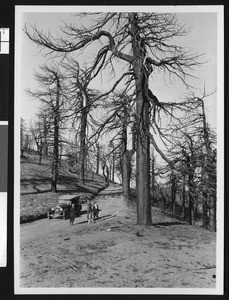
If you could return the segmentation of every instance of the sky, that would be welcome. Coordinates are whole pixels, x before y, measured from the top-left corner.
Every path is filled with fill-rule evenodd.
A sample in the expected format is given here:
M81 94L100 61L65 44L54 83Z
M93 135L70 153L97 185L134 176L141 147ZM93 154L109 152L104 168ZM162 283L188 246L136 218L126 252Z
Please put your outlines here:
M24 118L28 124L29 120L33 118L39 106L39 103L26 94L25 90L29 88L33 90L37 88L37 84L34 80L34 70L39 71L39 66L48 61L40 51L41 49L36 46L24 33L22 29L26 22L36 25L45 32L49 31L54 35L59 32L58 28L62 20L75 20L71 13L55 12L31 12L28 8L26 12L18 13L18 22L19 26L16 43L19 55L16 61L16 68L18 69L16 82L18 87L19 115ZM201 66L196 74L201 79L194 83L197 88L206 89L207 93L212 93L217 87L217 12L190 12L190 9L186 9L184 14L184 12L178 14L180 20L193 29L187 37L182 38L182 46L189 47L198 53L205 53L207 63ZM159 100L163 102L171 101L175 101L181 97L181 95L185 90L183 86L174 80L174 85L166 85L161 73L155 72L151 78L150 83L150 87ZM208 120L212 128L216 128L216 124L217 120L216 116L217 106L217 92L206 99L206 104ZM104 88L105 84L102 82L100 76L94 83L95 88Z

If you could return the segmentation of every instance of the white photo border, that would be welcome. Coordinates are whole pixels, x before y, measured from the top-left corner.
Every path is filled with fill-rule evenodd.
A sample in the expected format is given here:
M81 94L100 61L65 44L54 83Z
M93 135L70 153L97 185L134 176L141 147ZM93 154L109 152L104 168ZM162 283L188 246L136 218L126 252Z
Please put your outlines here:
M15 5L15 84L14 107L15 114L14 119L14 145L15 149L14 158L14 266L14 279L15 285L14 290L15 294L109 294L156 294L171 294L222 295L224 287L224 190L224 95L224 35L224 8L222 5L178 6L87 6L25 6ZM19 283L20 271L20 176L20 120L21 110L20 106L21 84L20 80L21 56L22 13L37 12L79 12L116 12L120 11L125 12L135 11L148 12L151 10L155 12L187 13L195 13L199 12L208 13L217 13L217 110L217 200L217 249L216 288L207 289L205 288L112 288L21 288Z

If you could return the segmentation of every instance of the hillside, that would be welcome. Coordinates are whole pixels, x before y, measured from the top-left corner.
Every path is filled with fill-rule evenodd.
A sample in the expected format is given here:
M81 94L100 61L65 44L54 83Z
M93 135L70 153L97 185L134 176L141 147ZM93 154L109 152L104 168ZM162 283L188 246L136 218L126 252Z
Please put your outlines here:
M80 184L78 176L75 169L70 167L65 163L63 161L57 186L58 192L56 193L51 192L51 174L50 161L47 159L43 159L40 166L37 156L25 153L25 157L21 158L21 188L20 211L20 219L22 223L46 217L47 210L58 203L58 196L68 193L76 193L80 195L82 203L96 195L99 191L106 187L106 183L104 177L90 172L86 173L85 185Z

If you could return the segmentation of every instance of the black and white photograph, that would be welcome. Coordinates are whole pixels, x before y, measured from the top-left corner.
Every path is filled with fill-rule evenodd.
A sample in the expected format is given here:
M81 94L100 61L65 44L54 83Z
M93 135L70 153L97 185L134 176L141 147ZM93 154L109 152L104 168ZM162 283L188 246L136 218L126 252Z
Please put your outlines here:
M98 6L16 6L15 11L14 181L14 272L15 294L193 294L222 295L224 282L224 172L223 131L224 113L224 13L223 6Z

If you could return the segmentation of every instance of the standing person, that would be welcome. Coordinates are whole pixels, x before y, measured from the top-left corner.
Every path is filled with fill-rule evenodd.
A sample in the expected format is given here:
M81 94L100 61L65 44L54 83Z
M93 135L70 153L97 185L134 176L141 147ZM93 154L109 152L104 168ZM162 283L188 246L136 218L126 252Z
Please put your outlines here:
M98 202L94 202L93 206L94 210L93 208L94 221L96 219L98 219L99 213L99 207L97 203Z
M75 208L73 203L70 209L70 226L72 226L74 222L75 218Z
M88 223L90 223L92 219L92 204L90 200L88 199L86 204L87 206L87 217Z
M95 220L95 202L93 199L91 202L91 214L92 222L96 221Z

